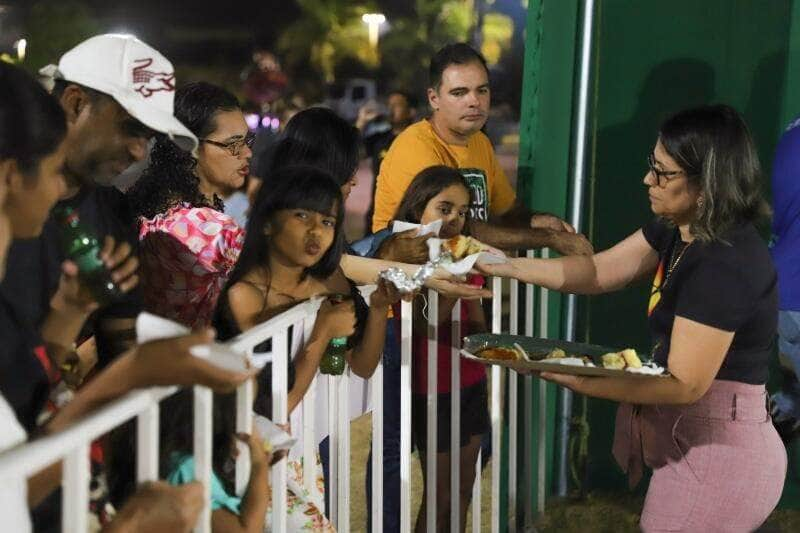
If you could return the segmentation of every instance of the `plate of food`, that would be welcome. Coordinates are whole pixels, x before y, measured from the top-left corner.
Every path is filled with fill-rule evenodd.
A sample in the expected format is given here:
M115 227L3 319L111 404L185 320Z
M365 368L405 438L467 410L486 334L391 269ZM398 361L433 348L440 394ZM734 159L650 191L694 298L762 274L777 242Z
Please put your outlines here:
M449 239L443 239L433 238L428 240L431 261L451 273L457 275L463 275L469 273L476 263L481 264L489 264L506 262L507 258L503 252L483 243L472 237L463 235L458 235Z
M484 364L504 366L520 371L540 371L592 376L624 376L648 378L669 376L666 369L649 360L642 360L636 350L629 348L618 350L601 346L574 342L507 335L479 334L463 338L461 356Z

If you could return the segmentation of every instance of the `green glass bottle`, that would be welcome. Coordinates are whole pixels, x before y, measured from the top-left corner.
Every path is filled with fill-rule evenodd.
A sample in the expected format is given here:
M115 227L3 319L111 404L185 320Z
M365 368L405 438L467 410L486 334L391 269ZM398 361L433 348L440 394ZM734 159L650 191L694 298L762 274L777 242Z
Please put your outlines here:
M320 362L319 368L320 374L333 375L343 375L346 364L345 354L347 350L347 337L336 337L331 340Z
M101 246L97 238L85 226L81 225L79 215L71 208L66 207L55 210L54 215L60 226L60 238L62 251L67 259L71 260L77 265L81 282L91 293L97 302L101 304L106 304L120 297L122 293L118 286L112 280L109 272L99 255L101 251Z

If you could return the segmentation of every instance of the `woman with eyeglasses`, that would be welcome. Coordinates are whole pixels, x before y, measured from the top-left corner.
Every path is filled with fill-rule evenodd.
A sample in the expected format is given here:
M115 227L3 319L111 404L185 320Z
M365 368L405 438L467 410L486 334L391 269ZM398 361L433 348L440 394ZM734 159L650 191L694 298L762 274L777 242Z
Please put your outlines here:
M787 454L767 412L766 380L776 332L778 307L776 274L767 247L754 226L768 211L762 198L759 161L748 128L734 109L720 105L686 110L668 119L662 126L643 181L655 219L618 244L589 258L577 256L545 260L520 258L503 265L485 266L485 273L512 277L558 291L592 295L619 290L638 280L654 279L647 312L655 362L669 370L669 377L656 379L585 377L542 372L541 377L587 395L621 402L617 415L614 455L634 487L642 477L643 461L653 472L641 517L643 531L753 531L763 523L778 503L786 474Z
M182 150L167 138L158 138L151 152L149 165L139 180L127 193L133 210L139 221L140 260L145 309L192 327L201 327L209 324L220 292L242 248L244 231L233 218L225 214L222 198L228 191L240 188L248 174L253 139L236 98L224 89L201 81L177 89L175 97L175 116L197 136L200 142L196 156Z

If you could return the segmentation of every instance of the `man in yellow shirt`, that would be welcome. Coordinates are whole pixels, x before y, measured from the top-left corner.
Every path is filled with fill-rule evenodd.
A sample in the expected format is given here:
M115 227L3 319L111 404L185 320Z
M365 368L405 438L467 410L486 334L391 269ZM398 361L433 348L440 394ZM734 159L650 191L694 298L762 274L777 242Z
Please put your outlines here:
M488 118L490 103L488 72L484 58L467 44L455 43L444 47L431 60L428 99L433 111L432 116L409 127L395 139L382 163L377 181L372 231L378 231L387 227L412 180L421 170L434 165L447 165L460 170L472 192L470 229L473 236L483 242L502 249L514 249L550 247L565 255L592 254L592 247L584 235L576 234L571 226L553 215L532 212L521 204L498 162L489 138L480 131ZM392 239L403 249L393 250L392 256L414 255L410 247L420 244L406 236Z

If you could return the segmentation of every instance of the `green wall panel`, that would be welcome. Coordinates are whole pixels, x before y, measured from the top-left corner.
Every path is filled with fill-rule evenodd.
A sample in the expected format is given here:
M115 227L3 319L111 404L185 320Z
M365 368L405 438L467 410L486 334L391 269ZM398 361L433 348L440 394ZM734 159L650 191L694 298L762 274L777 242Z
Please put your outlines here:
M593 109L587 203L590 238L597 249L607 248L641 227L651 216L642 180L646 169L645 158L655 144L659 122L675 111L695 105L720 102L732 105L743 113L754 134L766 172L781 128L792 1L675 0L669 3L622 0L605 0L597 3ZM596 343L622 347L633 346L646 353L650 346L645 317L647 284L618 293L582 300L581 327L585 339ZM609 402L591 401L589 408L591 424L589 482L595 488L621 487L625 483L610 454L615 406Z
M667 2L636 0L596 0L585 211L586 231L597 250L607 248L638 229L652 217L642 181L646 167L645 160L656 140L658 125L671 113L690 106L711 103L728 103L744 114L757 143L765 173L768 178L774 146L787 121L800 113L800 3L789 0L674 0ZM568 209L571 143L579 43L580 2L576 0L530 0L526 41L519 167L520 196L532 208L565 215ZM578 339L601 344L650 350L645 315L648 283L612 295L579 299ZM610 456L615 408L614 403L591 400L588 409L591 426L588 482L591 488L624 488L626 482ZM561 298L552 298L550 335L561 336ZM783 503L799 504L800 488L788 483Z

